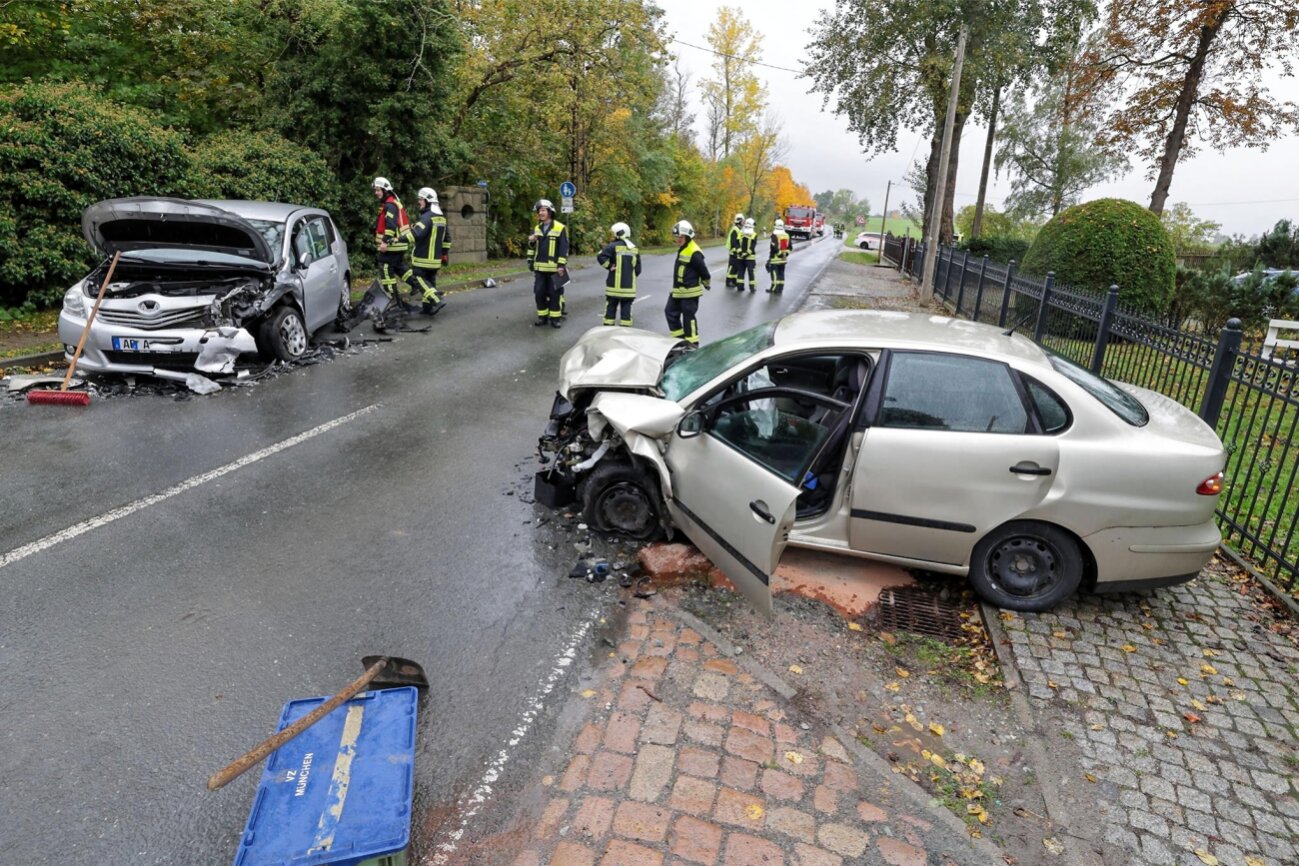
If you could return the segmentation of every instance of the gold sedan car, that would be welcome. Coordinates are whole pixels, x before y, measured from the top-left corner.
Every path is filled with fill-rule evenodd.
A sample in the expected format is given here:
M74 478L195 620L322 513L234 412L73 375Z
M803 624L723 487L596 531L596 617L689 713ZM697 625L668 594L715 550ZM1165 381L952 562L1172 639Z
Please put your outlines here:
M559 393L541 443L543 466L537 477L538 500L558 507L578 499L593 528L643 538L678 529L702 549L761 610L771 612L769 578L787 544L869 558L968 578L980 597L1014 610L1047 610L1086 585L1103 592L1159 587L1193 579L1221 542L1214 515L1226 455L1217 434L1188 409L1154 392L1108 381L997 327L941 316L875 311L797 313L684 354L673 338L628 328L592 328L562 357Z

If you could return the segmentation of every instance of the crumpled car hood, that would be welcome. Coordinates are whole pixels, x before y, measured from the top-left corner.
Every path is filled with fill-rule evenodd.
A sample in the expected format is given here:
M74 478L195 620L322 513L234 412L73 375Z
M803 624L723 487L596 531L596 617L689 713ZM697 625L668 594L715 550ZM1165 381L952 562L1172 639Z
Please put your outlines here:
M165 249L219 252L245 259L263 269L276 262L276 256L261 233L247 221L233 213L212 205L187 200L158 197L133 197L101 201L87 208L82 217L83 233L88 243L101 255L147 249Z
M680 340L636 328L597 326L583 334L560 360L559 394L570 400L572 390L590 387L631 389L636 388L655 388L659 383L667 357Z

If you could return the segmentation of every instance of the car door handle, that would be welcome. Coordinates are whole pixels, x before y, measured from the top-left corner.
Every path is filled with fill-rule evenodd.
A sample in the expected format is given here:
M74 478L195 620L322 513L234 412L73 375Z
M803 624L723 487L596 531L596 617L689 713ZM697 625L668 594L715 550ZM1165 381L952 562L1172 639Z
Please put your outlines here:
M765 503L756 500L749 503L750 510L769 524L775 524L775 518L768 509Z
M1014 474L1019 474L1043 476L1048 476L1052 474L1052 469L1040 466L1031 462L1025 461L1009 468L1009 471Z

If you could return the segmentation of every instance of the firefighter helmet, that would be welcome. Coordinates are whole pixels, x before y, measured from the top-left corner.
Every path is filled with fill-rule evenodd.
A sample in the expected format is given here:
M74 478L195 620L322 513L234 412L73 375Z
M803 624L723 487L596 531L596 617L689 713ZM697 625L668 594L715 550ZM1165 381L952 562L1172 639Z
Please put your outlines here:
M434 205L438 204L438 199L436 191L429 187L424 187L419 190L417 194L418 198L423 200L428 203Z
M755 222L753 218L745 218L743 228L746 230L750 230L755 228Z
M779 230L784 229L785 225L783 219L777 218L774 224L774 229Z
M611 226L610 230L615 238L626 239L630 239L630 229L629 225L623 222L617 222Z
M554 207L552 202L549 199L541 198L535 204L533 209L535 213L542 208L546 208L553 216L554 212Z
M735 224L740 225L744 220L744 215L741 213L736 213L734 219Z
M691 223L685 220L681 220L672 226L672 233L674 237L679 236L684 236L692 239L695 235L695 231Z
M386 177L375 177L372 183L372 188L377 189L381 189L387 191L392 191L393 187Z

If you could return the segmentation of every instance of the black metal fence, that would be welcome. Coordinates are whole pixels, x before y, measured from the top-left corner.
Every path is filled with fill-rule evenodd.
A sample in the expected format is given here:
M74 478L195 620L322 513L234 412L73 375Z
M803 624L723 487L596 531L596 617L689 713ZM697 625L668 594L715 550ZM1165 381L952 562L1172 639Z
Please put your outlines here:
M1287 592L1299 595L1299 540L1296 536L1296 475L1299 470L1299 398L1292 394L1298 362L1276 355L1264 357L1259 344L1245 344L1240 321L1232 319L1217 336L1169 327L1121 304L1117 285L1104 292L1086 292L1057 284L1051 274L1041 279L1018 274L1015 261L1005 265L940 246L935 263L934 294L959 315L1024 333L1049 350L1107 377L1156 391L1194 410L1217 431L1227 449L1226 484L1216 512L1226 541ZM926 245L901 239L886 239L882 254L905 274L921 277Z

